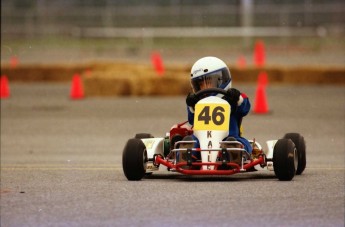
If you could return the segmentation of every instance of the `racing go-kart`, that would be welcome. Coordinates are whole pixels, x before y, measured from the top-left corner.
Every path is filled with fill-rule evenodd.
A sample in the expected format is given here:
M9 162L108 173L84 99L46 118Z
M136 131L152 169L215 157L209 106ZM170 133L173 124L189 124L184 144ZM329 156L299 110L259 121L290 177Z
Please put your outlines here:
M225 139L228 137L231 108L228 102L217 96L212 96L212 94L226 94L223 89L213 88L198 91L196 95L200 100L195 106L195 113L193 129L185 122L175 125L165 137L161 138L154 138L150 133L137 133L135 137L128 140L123 151L122 163L124 173L128 180L140 180L144 177L158 171L161 165L166 166L168 171L176 172L187 175L229 175L261 169L267 169L273 171L279 180L287 181L292 180L294 176L302 174L306 166L306 149L304 137L297 133L287 133L283 138L276 140L270 140L266 141L268 150L264 151L261 145L254 140L249 140L253 149L252 154L250 154L243 148L244 146L238 141ZM194 155L198 153L199 151L201 155Z

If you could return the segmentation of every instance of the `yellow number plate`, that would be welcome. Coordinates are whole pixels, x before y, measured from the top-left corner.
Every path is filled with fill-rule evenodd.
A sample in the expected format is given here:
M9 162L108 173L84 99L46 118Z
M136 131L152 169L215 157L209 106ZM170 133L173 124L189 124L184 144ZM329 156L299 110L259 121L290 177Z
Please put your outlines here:
M225 104L209 104L199 103L195 106L194 125L194 130L217 130L228 131L229 129L230 113L230 105L223 103Z

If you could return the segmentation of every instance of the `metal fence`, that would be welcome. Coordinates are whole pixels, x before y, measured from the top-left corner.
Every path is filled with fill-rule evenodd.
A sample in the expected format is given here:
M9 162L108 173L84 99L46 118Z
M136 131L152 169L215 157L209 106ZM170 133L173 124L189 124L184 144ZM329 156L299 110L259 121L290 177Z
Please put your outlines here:
M58 1L38 0L2 0L1 25L1 37L35 37L45 35L61 35L92 36L96 35L107 37L112 33L114 37L129 34L141 34L140 29L149 30L156 29L179 28L211 29L214 27L228 29L228 35L258 35L264 28L270 30L267 34L288 35L300 34L303 29L306 35L343 35L345 26L345 4L343 0L323 1L319 0L281 1L255 1L251 0L223 1L184 1L180 0L162 1L142 1L88 0L84 1L78 0L62 0ZM174 35L182 32L171 30L170 34ZM92 34L92 29L102 29ZM159 34L158 30L149 34L153 35ZM206 34L213 34L210 29ZM125 30L129 27L133 30ZM190 32L199 32L192 30Z

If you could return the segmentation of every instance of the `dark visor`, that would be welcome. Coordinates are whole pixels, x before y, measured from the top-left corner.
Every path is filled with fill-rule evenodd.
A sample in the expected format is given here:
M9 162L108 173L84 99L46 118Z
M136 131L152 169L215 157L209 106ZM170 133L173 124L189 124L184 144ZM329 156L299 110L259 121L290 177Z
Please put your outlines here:
M227 69L225 68L218 71L214 72L195 78L193 78L191 82L193 87L195 93L201 89L210 88L225 88L227 84L228 84L230 80L230 76Z

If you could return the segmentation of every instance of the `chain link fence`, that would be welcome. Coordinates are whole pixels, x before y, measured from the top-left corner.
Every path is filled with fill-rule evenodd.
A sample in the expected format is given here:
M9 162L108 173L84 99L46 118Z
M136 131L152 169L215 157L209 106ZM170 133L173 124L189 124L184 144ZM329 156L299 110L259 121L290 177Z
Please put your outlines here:
M168 1L137 1L95 0L61 0L57 1L39 0L2 0L1 29L2 36L9 37L34 37L48 35L80 35L77 31L92 28L142 28L199 27L203 28L218 27L232 28L245 27L271 28L308 29L313 31L310 35L343 35L345 26L345 2L341 0L322 1L318 0L284 1L256 1L252 0L232 1L207 1L203 0L195 1L172 0Z
M130 0L1 0L1 63L9 63L15 56L23 63L78 62L112 60L140 61L147 62L152 51L160 51L168 62L191 62L197 57L205 55L215 55L234 63L239 56L244 56L251 65L253 46L257 38L265 40L269 64L294 65L344 65L345 46L343 39L345 32L345 0L267 0L263 1L245 0L152 0L146 1Z

